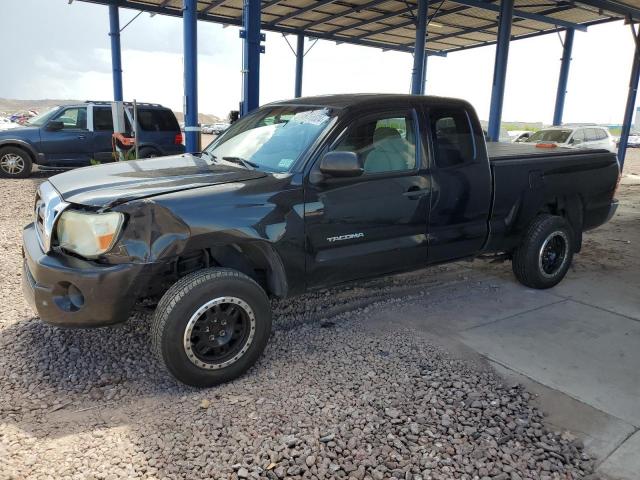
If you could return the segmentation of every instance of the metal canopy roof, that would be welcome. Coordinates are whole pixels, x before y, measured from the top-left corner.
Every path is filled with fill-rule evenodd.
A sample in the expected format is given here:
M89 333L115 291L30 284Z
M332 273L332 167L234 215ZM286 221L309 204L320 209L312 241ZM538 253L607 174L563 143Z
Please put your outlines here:
M289 34L303 34L309 37L400 51L412 52L414 47L417 6L416 0L262 0L262 29ZM640 0L515 0L513 24L511 34L513 39L525 38L570 28L584 30L587 26L625 18L640 21ZM426 51L432 56L496 43L500 0L431 0L428 8L429 20ZM198 19L237 26L242 24L243 0L198 0ZM82 0L102 4L113 4L123 7L176 16L182 15L182 0Z

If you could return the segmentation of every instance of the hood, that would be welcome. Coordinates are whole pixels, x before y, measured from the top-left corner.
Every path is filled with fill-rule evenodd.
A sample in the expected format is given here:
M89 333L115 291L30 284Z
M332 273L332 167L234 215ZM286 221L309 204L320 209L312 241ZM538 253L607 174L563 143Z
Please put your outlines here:
M4 127L4 125L12 125L10 124L0 124L0 136L4 136L15 137L16 135L25 134L30 135L35 134L39 134L40 128L35 126L29 126L17 125L16 127L10 126L7 128Z
M66 202L98 207L106 207L134 200L177 191L233 182L240 182L265 177L265 173L228 165L210 164L201 157L189 154L176 156L162 157L143 160L116 162L73 170L51 177L50 181Z

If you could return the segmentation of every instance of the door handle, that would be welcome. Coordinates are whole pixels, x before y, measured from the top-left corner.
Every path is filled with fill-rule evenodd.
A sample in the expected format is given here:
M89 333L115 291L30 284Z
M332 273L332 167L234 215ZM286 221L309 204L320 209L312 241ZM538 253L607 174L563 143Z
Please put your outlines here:
M403 195L408 197L408 198L413 200L415 199L419 199L430 191L430 189L426 188L425 189L421 189L417 186L411 186Z

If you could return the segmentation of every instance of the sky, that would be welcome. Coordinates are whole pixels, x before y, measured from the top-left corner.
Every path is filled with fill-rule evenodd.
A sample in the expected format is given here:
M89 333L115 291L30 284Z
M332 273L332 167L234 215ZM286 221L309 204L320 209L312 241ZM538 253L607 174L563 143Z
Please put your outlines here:
M112 87L108 7L78 1L68 4L68 0L3 0L3 14L0 18L0 97L20 99L85 99L108 100L112 98ZM564 122L621 123L628 89L634 42L628 26L615 22L589 28L588 32L576 32L564 116ZM124 99L160 103L181 112L183 102L182 23L178 18L143 13L121 33ZM303 95L362 92L409 93L412 55L319 40L304 58ZM562 48L559 35L551 34L511 43L502 121L541 121L549 124L552 120ZM241 92L241 43L238 28L198 21L199 111L225 117L230 110L238 108ZM428 57L427 94L464 98L474 105L481 119L488 119L495 50L492 46L450 54L446 57ZM292 97L294 89L295 57L281 34L266 32L266 53L261 56L261 104ZM121 27L136 15L137 11L120 9ZM289 37L290 44L295 45L295 37Z

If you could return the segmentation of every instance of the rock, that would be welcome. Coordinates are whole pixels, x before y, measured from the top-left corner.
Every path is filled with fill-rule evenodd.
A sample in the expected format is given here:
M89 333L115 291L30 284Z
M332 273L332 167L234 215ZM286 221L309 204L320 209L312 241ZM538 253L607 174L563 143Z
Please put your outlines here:
M316 457L314 455L310 455L306 457L305 462L308 467L310 467L314 465L316 461Z
M244 479L249 477L249 472L245 467L241 467L237 472L238 478L242 478Z

